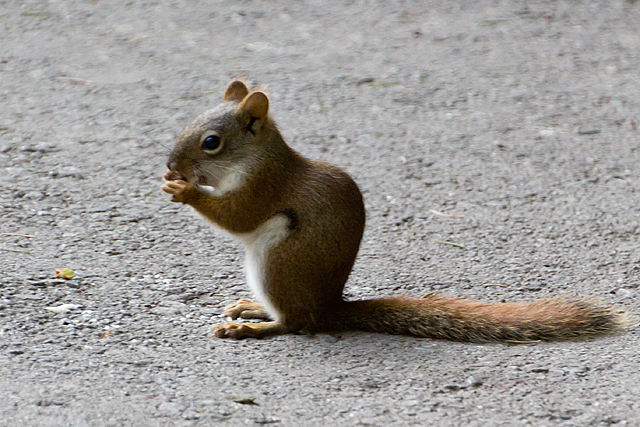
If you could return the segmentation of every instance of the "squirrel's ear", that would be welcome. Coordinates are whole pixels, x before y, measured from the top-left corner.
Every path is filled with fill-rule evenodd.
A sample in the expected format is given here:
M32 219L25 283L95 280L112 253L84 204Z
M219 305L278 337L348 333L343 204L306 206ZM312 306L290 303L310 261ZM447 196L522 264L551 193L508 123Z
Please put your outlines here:
M233 80L227 87L222 101L242 101L246 96L249 92L248 88L242 81L238 80Z
M260 119L266 118L268 111L269 106L269 102L267 97L265 93L258 91L251 93L243 99L238 107L237 112L243 112L247 113L250 117Z

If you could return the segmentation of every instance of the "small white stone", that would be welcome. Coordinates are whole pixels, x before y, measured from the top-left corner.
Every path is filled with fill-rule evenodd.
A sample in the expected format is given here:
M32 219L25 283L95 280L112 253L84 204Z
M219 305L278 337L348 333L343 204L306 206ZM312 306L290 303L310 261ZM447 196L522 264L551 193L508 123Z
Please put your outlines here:
M55 307L46 307L46 310L48 310L57 314L59 314L64 313L72 309L75 309L80 307L79 305L73 304L62 304L62 305Z
M629 290L620 288L616 292L616 294L618 297L627 298L631 296L631 292Z

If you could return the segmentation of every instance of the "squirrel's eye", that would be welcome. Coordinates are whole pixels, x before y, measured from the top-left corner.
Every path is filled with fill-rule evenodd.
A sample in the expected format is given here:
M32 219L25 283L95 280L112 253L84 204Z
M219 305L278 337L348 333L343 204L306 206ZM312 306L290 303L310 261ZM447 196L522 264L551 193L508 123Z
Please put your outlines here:
M210 135L204 139L202 146L203 149L208 151L211 150L215 150L219 147L220 143L220 139L218 136L214 135Z
M210 155L216 154L220 151L222 147L222 143L220 137L216 134L208 133L202 136L201 143L201 149L206 153Z

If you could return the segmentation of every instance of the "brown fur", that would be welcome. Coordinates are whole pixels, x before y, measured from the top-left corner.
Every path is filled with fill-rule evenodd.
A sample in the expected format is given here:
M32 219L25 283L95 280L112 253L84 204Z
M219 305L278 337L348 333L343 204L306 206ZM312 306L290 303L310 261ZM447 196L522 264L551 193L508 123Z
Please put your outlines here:
M522 303L487 304L470 300L437 296L432 296L424 299L392 298L346 303L336 325L337 329L354 328L359 330L407 335L456 341L485 342L517 342L567 340L591 337L610 333L628 325L628 319L624 312L593 301L575 299L551 298Z
M421 299L399 297L350 302L343 301L342 292L356 257L364 229L365 213L361 194L353 180L337 167L303 158L288 147L268 115L269 101L263 91L250 92L241 81L233 81L226 90L223 104L199 117L183 133L170 156L164 191L173 195L172 201L188 204L215 224L233 233L250 233L275 216L287 217L288 235L270 249L262 267L265 276L261 287L270 305L279 315L278 321L247 324L216 325L216 336L238 338L267 336L302 331L334 331L355 330L474 342L500 341L505 342L522 342L584 338L615 332L629 324L629 318L624 312L589 300L547 299L524 303L486 304L475 301L437 296ZM266 310L258 303L242 300L227 309L225 313L233 318L269 318ZM202 185L216 187L231 175L230 170L242 177L242 185L218 196L202 190ZM213 158L200 148L201 139L212 133L219 135L223 147Z

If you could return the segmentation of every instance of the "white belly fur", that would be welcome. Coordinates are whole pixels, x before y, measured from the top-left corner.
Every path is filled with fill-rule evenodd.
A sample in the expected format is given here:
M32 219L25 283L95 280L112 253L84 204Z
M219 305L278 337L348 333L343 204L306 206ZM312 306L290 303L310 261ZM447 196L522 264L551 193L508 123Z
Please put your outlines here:
M241 169L237 170L233 170L224 177L220 181L215 187L203 185L198 185L198 189L212 197L221 197L226 194L238 190L243 186L246 179L246 173Z
M235 191L239 189L243 186L246 179L246 172L243 171L241 167L239 167L238 170L233 170L223 178L213 190L213 195L219 197L223 196L227 193Z
M234 236L243 242L246 248L245 268L248 285L256 297L263 305L268 313L277 321L280 316L269 300L264 290L265 273L266 269L265 265L269 251L272 247L276 245L289 235L290 231L288 227L289 223L289 219L283 215L276 215L268 220L251 233L234 234Z

